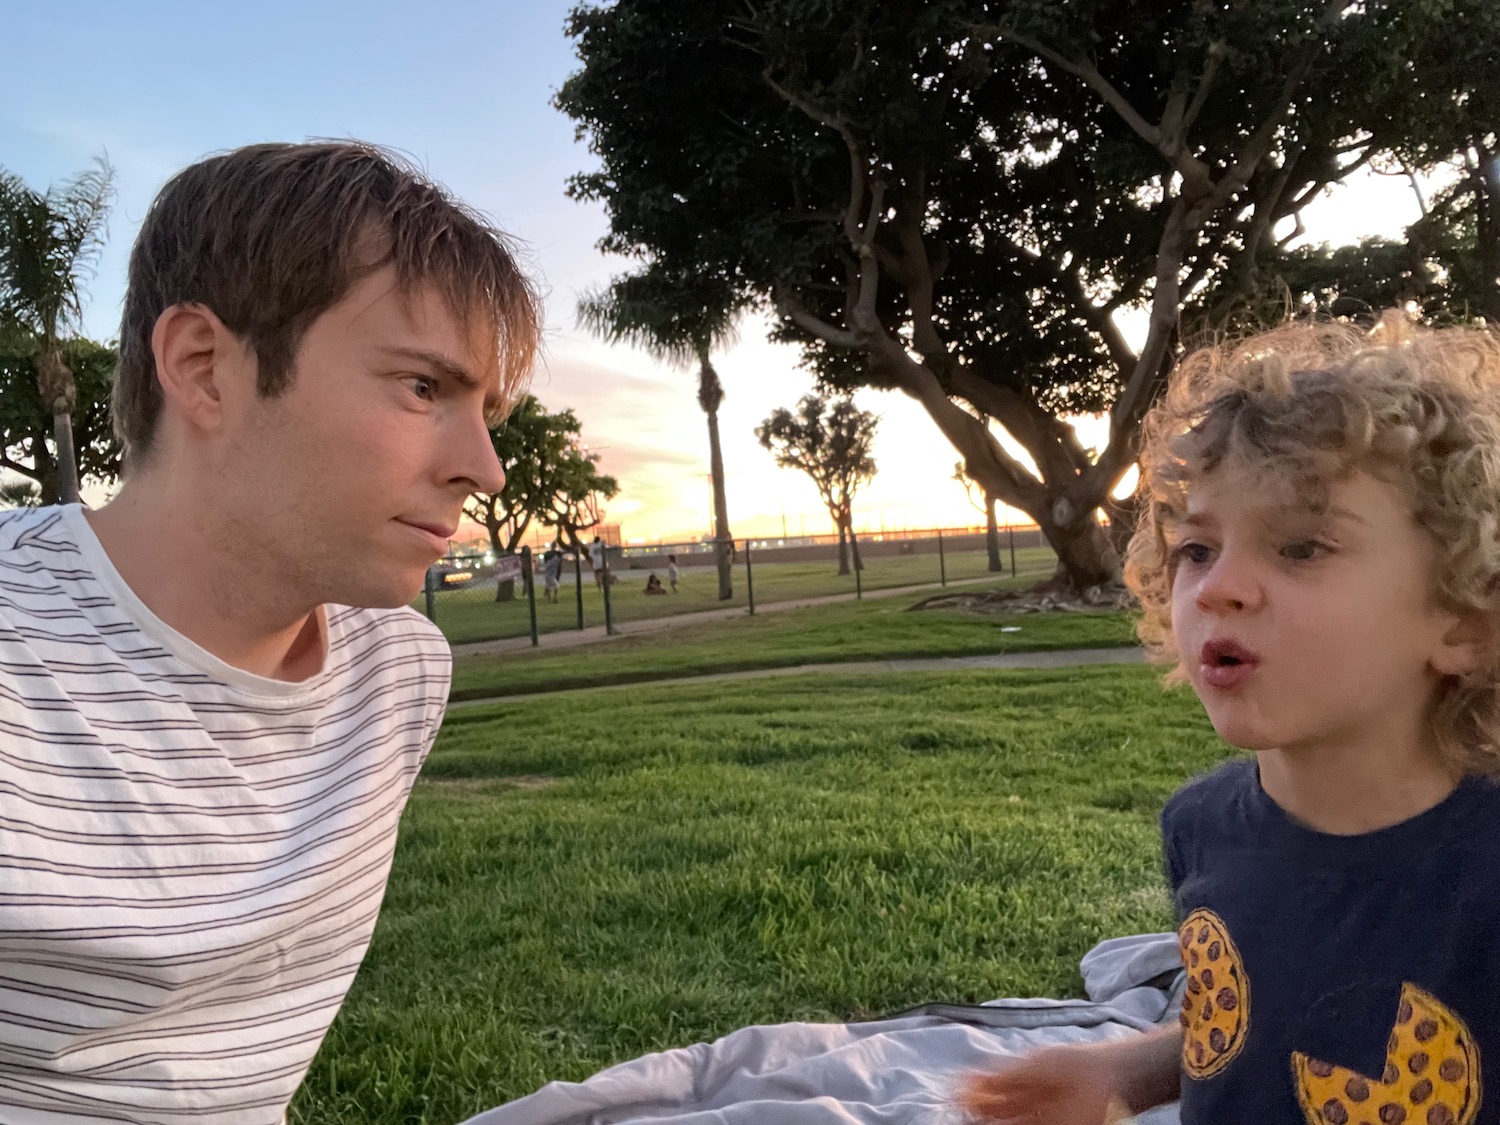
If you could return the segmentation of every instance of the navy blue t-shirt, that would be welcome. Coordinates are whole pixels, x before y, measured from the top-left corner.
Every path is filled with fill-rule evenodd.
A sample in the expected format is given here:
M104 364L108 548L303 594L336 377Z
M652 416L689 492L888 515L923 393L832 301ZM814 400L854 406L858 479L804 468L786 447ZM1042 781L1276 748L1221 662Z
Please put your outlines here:
M1484 1098L1484 1080L1500 1081L1500 784L1469 778L1439 805L1399 825L1353 837L1322 834L1295 823L1263 792L1254 760L1238 760L1186 786L1169 801L1161 817L1167 872L1177 907L1188 988L1181 1015L1184 1028L1182 1111L1183 1125L1234 1123L1500 1125L1500 1093Z

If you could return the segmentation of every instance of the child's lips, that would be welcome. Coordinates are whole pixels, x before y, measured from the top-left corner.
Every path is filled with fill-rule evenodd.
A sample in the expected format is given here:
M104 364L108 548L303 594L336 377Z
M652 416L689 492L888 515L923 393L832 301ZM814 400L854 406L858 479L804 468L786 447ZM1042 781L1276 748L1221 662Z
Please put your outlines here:
M1244 684L1258 668L1260 660L1257 654L1232 639L1222 638L1208 641L1200 652L1200 675L1203 683L1220 690L1231 690Z

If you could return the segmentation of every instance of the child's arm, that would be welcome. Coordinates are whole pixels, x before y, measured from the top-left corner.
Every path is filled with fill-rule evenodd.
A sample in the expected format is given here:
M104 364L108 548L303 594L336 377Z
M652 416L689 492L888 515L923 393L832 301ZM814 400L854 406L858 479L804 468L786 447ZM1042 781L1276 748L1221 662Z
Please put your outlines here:
M1102 1125L1174 1100L1179 1096L1182 1034L1179 1026L1100 1044L1059 1046L1038 1051L1001 1070L971 1078L960 1096L961 1106L979 1122L1030 1122L1041 1125Z

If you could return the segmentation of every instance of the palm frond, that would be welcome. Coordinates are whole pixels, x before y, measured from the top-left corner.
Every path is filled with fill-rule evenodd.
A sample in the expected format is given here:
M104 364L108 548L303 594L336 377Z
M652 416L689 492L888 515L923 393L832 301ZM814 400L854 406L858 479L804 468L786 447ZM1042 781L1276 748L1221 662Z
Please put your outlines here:
M710 351L733 343L737 338L736 325L746 302L729 284L707 275L670 269L655 261L640 272L616 277L606 289L586 292L578 304L578 324L608 342L637 345L660 360L682 368L705 358Z
M106 233L108 211L113 198L113 171L101 157L93 168L64 184L38 193L14 174L0 168L0 322L29 331L48 342L55 341L63 329L81 327L83 298Z

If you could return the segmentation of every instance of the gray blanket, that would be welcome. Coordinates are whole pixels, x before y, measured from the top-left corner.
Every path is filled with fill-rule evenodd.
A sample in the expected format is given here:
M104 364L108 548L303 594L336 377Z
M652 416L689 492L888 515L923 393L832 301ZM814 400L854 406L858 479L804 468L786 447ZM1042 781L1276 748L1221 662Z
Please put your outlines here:
M1175 934L1151 934L1109 940L1092 949L1080 962L1088 1000L1002 999L979 1005L930 1004L887 1019L853 1024L793 1023L745 1027L714 1042L651 1054L607 1069L580 1083L553 1082L535 1093L472 1117L465 1125L906 1125L955 1125L962 1119L951 1103L959 1078L969 1071L992 1068L1046 1044L1090 1042L1131 1035L1176 1019L1184 982ZM1139 1118L1154 1125L1177 1125L1175 1106Z

